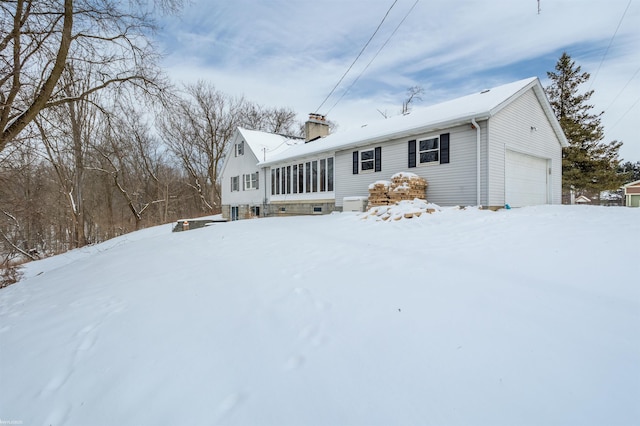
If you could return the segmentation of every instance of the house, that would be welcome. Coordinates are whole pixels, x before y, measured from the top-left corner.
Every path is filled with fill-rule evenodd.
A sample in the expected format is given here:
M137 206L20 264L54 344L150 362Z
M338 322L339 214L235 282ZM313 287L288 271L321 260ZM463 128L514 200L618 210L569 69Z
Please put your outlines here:
M624 190L625 198L625 205L631 207L640 207L640 180L638 180L627 184L623 186Z
M592 200L584 195L580 195L580 196L576 198L575 203L576 204L582 205L587 204L591 204Z
M400 171L410 171L428 181L427 200L443 206L462 205L480 205L491 208L512 207L540 204L561 204L561 151L568 144L538 78L529 78L428 107L413 110L410 114L394 117L348 131L329 134L323 116L312 115L307 123L306 143L296 143L260 161L257 166L268 181L263 214L319 214L342 210L344 198L367 197L369 184L387 178ZM226 198L223 191L223 206L233 204L234 200ZM223 174L223 180L230 177ZM231 184L225 181L223 187Z
M268 202L268 190L270 183L270 177L265 174L265 170L259 167L258 163L267 160L292 146L302 142L301 138L237 128L225 153L225 161L221 171L221 184L222 214L225 219L236 220L264 216L263 208Z

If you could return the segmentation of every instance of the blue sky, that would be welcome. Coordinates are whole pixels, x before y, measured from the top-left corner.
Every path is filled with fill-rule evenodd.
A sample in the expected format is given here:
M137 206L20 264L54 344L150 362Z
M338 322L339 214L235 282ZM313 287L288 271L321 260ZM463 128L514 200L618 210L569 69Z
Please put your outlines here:
M407 0L392 0L248 0L220 1L192 0L178 17L164 18L158 41L167 54L163 63L174 82L210 81L221 91L269 106L286 106L296 111L301 121L318 108L370 38L385 15L389 12L376 35L340 85L319 111L339 125L338 131L384 118L379 111L392 115L399 114L408 87L419 85L425 89L423 99L414 106L425 106L531 76L538 76L545 86L548 82L545 72L552 71L562 51L567 51L581 68L593 75L584 89L595 89L591 102L598 111L605 110L602 122L605 127L606 141L623 140L621 155L625 160L640 161L640 133L634 126L640 118L640 0L540 0L540 14L537 0L487 0L483 1ZM344 91L360 76L349 92Z

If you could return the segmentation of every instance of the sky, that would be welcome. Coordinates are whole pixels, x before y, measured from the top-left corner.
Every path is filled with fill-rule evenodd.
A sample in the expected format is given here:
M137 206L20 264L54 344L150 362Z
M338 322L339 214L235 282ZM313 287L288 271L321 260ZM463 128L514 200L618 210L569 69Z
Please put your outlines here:
M414 107L427 106L521 79L535 76L548 86L547 71L553 71L559 57L565 51L592 77L581 89L595 91L589 102L596 112L604 111L602 118L606 142L617 140L624 142L619 154L625 161L640 161L640 137L635 126L640 118L640 0L634 0L524 0L457 1L431 0L326 0L322 1L280 0L261 1L251 0L219 1L191 0L178 16L163 17L157 41L166 54L163 65L175 83L191 83L201 80L213 83L218 90L271 107L288 107L297 112L299 121L305 121L309 113L319 112L337 124L340 131L399 114L408 89L417 85L425 89L421 99L414 102Z

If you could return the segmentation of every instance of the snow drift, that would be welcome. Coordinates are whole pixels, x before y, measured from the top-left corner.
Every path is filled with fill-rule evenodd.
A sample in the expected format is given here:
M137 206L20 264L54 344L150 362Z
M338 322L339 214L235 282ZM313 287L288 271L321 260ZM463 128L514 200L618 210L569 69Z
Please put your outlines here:
M364 220L357 214L262 219L220 224L188 232L170 233L170 225L145 230L98 245L29 264L22 282L0 291L0 420L30 424L62 425L216 424L233 425L502 425L633 424L640 419L640 294L636 261L640 226L640 209L569 206L546 206L498 211L443 209L408 220L388 221Z

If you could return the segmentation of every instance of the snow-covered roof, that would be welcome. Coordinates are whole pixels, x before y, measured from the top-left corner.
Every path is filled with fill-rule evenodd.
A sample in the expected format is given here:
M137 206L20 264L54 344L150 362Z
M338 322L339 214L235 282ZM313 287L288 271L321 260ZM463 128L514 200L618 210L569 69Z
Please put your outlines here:
M543 89L537 77L532 77L427 107L414 109L410 114L385 119L353 130L335 133L310 143L295 146L278 155L273 155L269 160L261 160L261 165L272 164L294 158L315 155L323 152L339 150L377 142L446 128L463 123L468 123L471 119L484 120L494 115L510 102L521 94L532 88L549 118L560 141L563 146L567 145L566 139L552 111Z
M244 129L238 126L238 130L244 140L253 152L260 162L268 161L286 151L293 146L304 143L304 139L291 137L260 131Z

